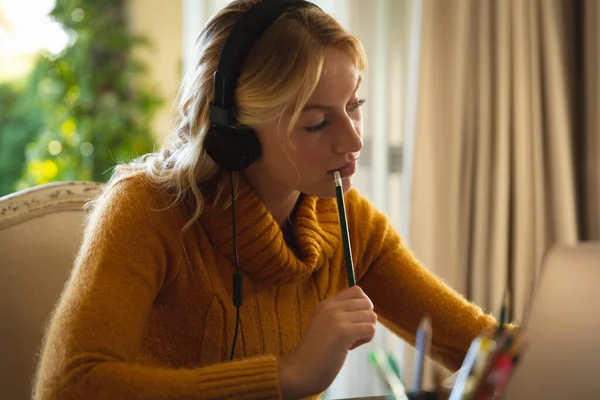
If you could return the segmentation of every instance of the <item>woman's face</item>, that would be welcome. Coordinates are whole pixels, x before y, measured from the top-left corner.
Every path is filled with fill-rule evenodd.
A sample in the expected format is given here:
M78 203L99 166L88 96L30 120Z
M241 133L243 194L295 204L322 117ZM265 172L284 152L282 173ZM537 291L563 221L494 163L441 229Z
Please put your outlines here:
M345 191L350 190L352 177L356 170L356 163L362 147L362 117L361 106L364 101L358 98L357 91L360 83L359 72L352 60L343 52L336 49L329 49L326 53L322 73L315 91L308 101L290 135L285 132L290 116L283 117L280 125L276 122L257 127L256 132L262 146L262 156L249 169L249 173L263 175L269 184L321 197L332 197L336 194L332 171L340 170Z

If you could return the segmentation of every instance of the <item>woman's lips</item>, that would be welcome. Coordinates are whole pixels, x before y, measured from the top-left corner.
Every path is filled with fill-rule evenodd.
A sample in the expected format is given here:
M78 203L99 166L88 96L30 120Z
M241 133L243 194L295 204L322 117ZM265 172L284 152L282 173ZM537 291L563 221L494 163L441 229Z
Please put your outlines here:
M357 160L353 160L353 161L337 169L330 171L330 173L332 173L336 171L339 171L341 177L344 178L351 176L355 174L357 169Z

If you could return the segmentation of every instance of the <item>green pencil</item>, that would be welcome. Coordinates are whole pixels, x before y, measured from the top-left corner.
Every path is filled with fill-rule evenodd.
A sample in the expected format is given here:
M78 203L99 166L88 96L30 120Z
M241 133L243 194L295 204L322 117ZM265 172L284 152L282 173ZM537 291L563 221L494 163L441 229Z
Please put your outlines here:
M496 332L496 337L499 337L503 335L505 328L505 326L510 320L507 321L507 316L511 311L512 294L509 287L507 287L503 298L500 314L500 318L499 325Z
M336 194L338 210L340 221L343 245L344 247L345 258L349 285L351 287L356 285L351 249L345 209L343 189L341 177L339 171L334 171L334 178L336 189Z

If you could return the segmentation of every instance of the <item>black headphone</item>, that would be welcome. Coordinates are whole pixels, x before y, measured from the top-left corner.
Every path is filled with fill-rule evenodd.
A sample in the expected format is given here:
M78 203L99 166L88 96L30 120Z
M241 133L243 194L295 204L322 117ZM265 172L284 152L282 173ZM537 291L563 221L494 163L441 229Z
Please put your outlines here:
M225 171L239 171L249 166L261 156L261 148L260 143L252 128L240 124L235 117L235 89L244 64L253 45L267 28L282 14L291 7L303 8L315 4L302 0L262 0L251 7L234 26L222 49L217 69L214 74L214 100L209 106L210 120L211 124L204 141L204 149L213 161Z
M214 74L214 100L209 106L210 127L204 140L204 148L208 155L219 167L228 172L231 190L231 199L233 243L236 271L233 277L233 302L236 308L236 320L230 359L233 360L240 321L240 307L242 303L242 278L239 265L236 236L236 221L233 178L231 172L245 169L261 156L261 145L253 129L238 122L235 116L235 91L238 79L252 46L266 29L281 15L291 7L304 8L315 4L302 0L261 0L244 13L235 25L227 39L221 52L217 69Z

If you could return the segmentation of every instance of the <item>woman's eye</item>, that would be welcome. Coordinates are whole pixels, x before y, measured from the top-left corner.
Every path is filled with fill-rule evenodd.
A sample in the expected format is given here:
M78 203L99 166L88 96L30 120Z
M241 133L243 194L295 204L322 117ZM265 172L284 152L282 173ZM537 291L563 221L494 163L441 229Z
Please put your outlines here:
M329 121L326 119L322 122L316 125L305 127L304 129L309 132L313 133L323 129L329 124Z
M326 118L320 123L316 125L304 127L305 131L313 133L319 131L323 129L329 125L330 121ZM366 99L362 98L357 101L347 106L346 111L347 113L351 113L355 111L360 107L366 102Z

